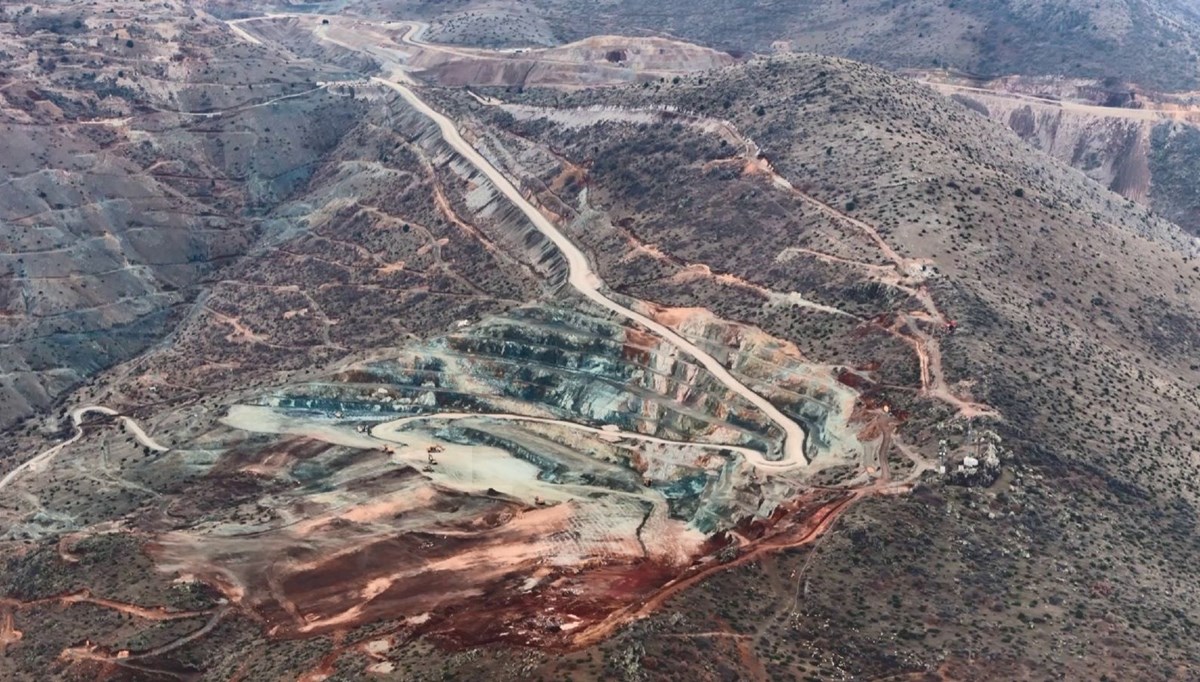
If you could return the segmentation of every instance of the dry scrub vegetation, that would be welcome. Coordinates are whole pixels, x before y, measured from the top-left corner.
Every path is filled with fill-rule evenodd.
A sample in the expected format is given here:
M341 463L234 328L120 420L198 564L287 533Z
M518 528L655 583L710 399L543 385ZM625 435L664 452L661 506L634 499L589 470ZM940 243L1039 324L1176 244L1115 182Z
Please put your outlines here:
M1175 586L1185 584L1195 543L1197 408L1193 391L1200 374L1193 353L1200 341L1199 269L1189 240L1179 229L1030 150L1008 132L918 85L854 63L811 57L786 57L630 90L580 93L492 93L539 107L675 108L680 112L650 124L602 124L581 130L508 116L493 108L477 108L474 116L545 145L586 171L587 207L605 215L627 239L619 257L601 258L614 282L625 278L641 297L696 301L778 332L818 358L847 361L814 341L833 332L841 354L847 345L901 368L904 347L892 351L838 328L838 317L806 310L811 327L779 326L786 313L768 308L746 287L703 277L680 283L678 273L697 263L775 291L801 290L819 302L869 315L862 302L832 287L841 278L870 282L868 264L839 266L831 278L827 260L779 255L833 229L760 172L720 161L737 154L712 136L697 135L687 121L715 117L734 123L797 190L873 227L892 248L911 258L927 259L940 274L929 281L934 298L961 331L942 340L946 379L1004 414L999 428L1016 452L1020 486L1007 479L985 492L935 490L888 510L888 519L875 521L864 507L851 512L846 526L869 526L890 555L913 542L921 551L878 560L901 572L890 589L866 589L863 607L847 612L836 597L838 633L885 629L824 673L866 674L863 651L878 651L877 672L937 668L936 661L951 661L947 675L970 677L1003 662L1017 676L1055 668L1068 677L1108 675L1167 679L1178 666L1189 666L1198 604ZM807 571L835 594L856 582L859 551L830 549L847 541L839 531L818 552ZM897 396L896 401L916 410L907 427L916 442L932 442L944 412ZM963 539L987 555L955 570L959 582L945 583L945 572ZM945 590L953 590L955 611L932 619L916 607L944 601ZM647 271L645 258L623 257L648 245L673 257ZM807 621L793 663L823 640ZM951 517L944 523L919 522L928 503ZM1093 645L1103 634L1128 656L1108 655ZM735 609L731 622L759 623L759 615ZM654 662L693 660L697 655L651 655ZM1078 663L1054 663L1064 650L1083 654ZM1016 634L1031 630L1061 635L1030 640ZM966 575L976 582L975 591L963 592ZM882 294L871 305L896 305Z

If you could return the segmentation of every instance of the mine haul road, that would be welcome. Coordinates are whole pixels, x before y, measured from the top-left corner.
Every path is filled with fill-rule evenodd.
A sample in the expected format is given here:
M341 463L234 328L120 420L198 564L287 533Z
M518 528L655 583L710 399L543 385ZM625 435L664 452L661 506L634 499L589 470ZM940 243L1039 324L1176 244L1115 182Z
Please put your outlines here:
M755 468L775 470L792 468L792 464L782 460L768 460L757 450L741 446L696 441L686 442L661 438L641 433L593 427L565 420L506 413L486 413L442 412L401 418L379 424L371 429L371 437L393 442L403 442L402 431L410 425L418 422L443 420L450 421L470 419L489 419L547 424L595 434L603 439L621 440L625 439L670 446L692 447L714 450L724 450L742 455Z
M521 211L541 233L555 245L568 261L569 284L591 301L653 332L698 362L727 387L763 412L783 432L782 457L776 460L760 459L757 464L777 469L801 468L808 465L805 450L807 435L803 428L760 394L755 392L730 373L722 363L668 327L611 299L600 290L604 283L594 272L586 255L525 197L507 177L462 137L453 121L430 106L408 86L382 77L372 76L371 81L396 91L408 104L437 125L444 140L461 156L487 177L499 191ZM417 21L390 22L407 26L401 37L401 43L437 48L423 41L427 26ZM362 48L340 42L325 35L324 26L318 26L313 32L320 38L352 50L363 52ZM261 44L257 38L242 30L236 30L237 35ZM403 77L403 65L393 62L391 71ZM292 14L267 14L264 19L300 16ZM256 18L225 22L231 26L252 21Z
M509 179L463 138L452 121L428 105L410 87L379 77L372 77L373 81L396 91L415 109L437 125L444 139L454 150L486 176L503 195L523 212L535 227L557 247L567 260L569 271L568 283L591 301L653 332L693 358L725 385L764 413L784 433L783 458L772 462L775 466L802 467L808 464L804 451L806 434L802 427L761 395L752 390L735 377L717 360L668 327L611 299L599 290L604 283L593 271L586 255L522 194Z

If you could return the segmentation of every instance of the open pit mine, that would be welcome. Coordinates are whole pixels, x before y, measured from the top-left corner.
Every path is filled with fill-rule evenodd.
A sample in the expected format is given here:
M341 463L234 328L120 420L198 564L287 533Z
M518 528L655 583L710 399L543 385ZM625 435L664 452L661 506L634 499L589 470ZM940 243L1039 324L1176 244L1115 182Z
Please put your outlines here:
M384 618L406 618L414 626L459 642L506 640L527 644L569 644L593 640L673 586L721 565L758 543L801 543L812 534L826 510L845 504L868 479L858 463L876 457L881 438L864 439L852 423L856 394L831 376L810 375L791 349L697 311L678 321L691 337L725 348L723 361L746 383L769 395L807 433L800 460L786 460L780 432L761 412L680 350L597 310L532 306L385 357L350 365L328 376L290 385L234 406L195 448L224 453L213 466L275 490L196 526L162 534L151 552L164 569L201 578L258 615L280 637L324 633ZM178 467L199 466L180 454Z
M675 73L679 63L719 66L730 58L672 41L607 38L519 55L429 45L414 21L371 26L334 17L279 15L227 24L247 49L286 49L358 75L318 83L318 90L354 100L365 120L337 143L333 161L314 172L305 197L279 209L268 248L252 266L228 272L182 325L172 348L134 363L117 382L159 408L129 414L108 404L120 396L98 392L60 424L61 442L25 461L0 482L15 504L0 511L0 530L7 539L37 542L58 536L58 561L76 565L102 537L135 537L151 576L213 592L209 608L152 611L157 619L201 621L178 639L138 651L99 641L64 649L62 660L129 666L168 654L239 616L275 640L340 639L367 626L394 638L422 636L452 647L494 642L561 648L593 644L709 574L771 551L813 542L855 499L905 490L934 465L894 432L906 416L879 398L880 362L823 363L762 328L725 319L706 307L674 307L642 300L605 281L607 275L630 280L649 259L667 284L706 281L764 297L765 305L844 322L847 343L891 354L915 381L910 392L969 419L988 410L955 396L943 383L935 329L952 329L924 287L929 267L898 255L874 229L795 189L732 124L659 108L550 111L530 106L499 107L509 120L568 130L671 125L734 157L710 161L706 169L730 162L756 197L810 207L828 253L800 247L780 254L844 270L838 281L861 292L900 291L893 310L852 313L750 284L621 240L617 228L590 201L582 171L543 144L450 119L421 82L506 84L516 59L525 78L553 84L623 83ZM5 601L10 630L32 609L79 601L144 617L147 608L78 590ZM247 386L229 385L205 400L170 401L177 386L274 364L287 372ZM942 459L969 440L948 436ZM481 108L499 102L469 92Z

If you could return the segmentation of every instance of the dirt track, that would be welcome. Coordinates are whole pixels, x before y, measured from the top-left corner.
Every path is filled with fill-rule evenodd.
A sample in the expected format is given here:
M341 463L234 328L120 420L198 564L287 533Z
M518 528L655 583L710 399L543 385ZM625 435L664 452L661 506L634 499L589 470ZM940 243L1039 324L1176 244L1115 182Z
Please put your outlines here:
M1118 118L1145 121L1174 120L1194 121L1200 118L1200 113L1193 108L1178 106L1170 108L1134 108L1112 107L1062 99L1054 99L1023 93L963 85L926 79L916 81L943 94L968 93L1021 101L1033 106L1050 109L1056 109L1103 118Z
M862 233L890 265L859 262L804 248L789 248L780 253L779 258L789 258L799 254L864 270L870 279L901 291L920 304L924 311L898 312L896 322L882 329L895 336L911 347L919 362L922 392L955 408L963 418L1001 416L990 407L960 398L946 386L942 371L940 347L936 332L947 325L948 319L937 306L925 285L929 261L903 256L893 248L875 227L844 212L799 189L778 173L762 155L756 142L727 121L699 116L683 116L693 125L740 145L747 172L764 174L775 187L790 194L834 220L849 225ZM676 278L710 276L725 284L753 288L771 299L832 314L847 315L843 310L809 301L795 294L768 290L731 275L714 275L706 265L689 263ZM657 110L619 109L599 111L574 110L570 113L585 120L610 120L617 117L629 119L640 114L653 115ZM493 99L485 100L476 96L476 101L489 106L499 106L512 113L515 108Z
M377 425L371 431L371 436L384 440L399 441L402 430L409 424L433 420L494 419L514 421L523 421L561 426L572 429L589 432L604 437L636 440L657 444L727 450L741 454L754 466L758 468L778 471L795 467L795 463L766 460L758 450L738 446L697 442L675 441L633 432L595 428L564 420L544 418L515 414L493 413L437 413L433 414L402 418Z
M832 218L850 225L861 231L893 265L894 275L875 278L905 292L924 307L924 313L899 312L898 328L888 330L908 343L917 355L921 370L921 388L923 392L954 407L962 417L969 418L984 416L999 417L999 413L987 406L961 399L946 387L942 370L940 344L935 336L919 324L922 320L938 329L944 328L950 321L936 304L923 282L923 273L927 263L921 260L902 256L890 246L874 226L855 218L796 188L786 179L776 173L769 165L762 162L775 184ZM857 264L873 272L878 273L878 265ZM850 264L854 263L820 254L821 258L828 258ZM752 143L747 143L747 149L755 148Z
M169 449L156 441L144 431L138 423L131 418L119 415L117 411L107 407L99 406L84 406L72 411L71 416L76 432L71 438L40 453L12 470L0 480L0 491L4 490L15 480L24 473L31 470L39 470L47 464L65 447L79 440L83 434L81 424L83 416L92 411L110 416L116 416L123 421L125 425L140 444L153 450L164 452Z
M585 254L547 218L523 196L511 181L462 138L452 121L430 107L409 87L376 76L373 81L397 91L410 105L437 124L445 141L489 179L500 193L520 209L536 228L558 248L568 262L570 285L591 301L655 333L700 363L721 382L766 414L785 434L781 464L803 466L808 463L804 453L806 434L799 424L789 418L767 400L737 379L717 360L666 326L611 299L599 290L605 285L594 272Z
M720 381L764 413L784 433L783 456L775 465L787 468L807 466L808 462L804 452L807 435L802 427L763 397L738 380L717 360L668 327L617 302L600 291L605 284L594 272L586 255L539 210L530 203L509 179L464 139L453 122L422 100L411 87L385 78L372 77L371 81L396 91L415 109L437 125L444 139L466 160L489 179L500 193L522 211L535 227L557 247L567 261L569 270L569 284L593 302L655 333L700 363ZM419 40L425 30L421 22L396 22L408 26L400 41L408 44L427 46ZM323 25L313 30L319 37L347 48L357 50L355 46L329 38ZM387 65L390 72L402 78L403 66L394 62ZM375 51L365 50L378 58L386 59ZM296 15L267 15L267 19Z
M600 291L604 284L592 269L586 255L547 218L523 196L510 180L462 138L453 122L429 106L408 86L379 77L372 77L372 81L397 91L409 104L437 124L445 141L489 179L500 192L529 218L533 225L557 247L568 261L570 285L599 305L637 323L660 336L700 363L719 380L766 414L784 432L783 457L775 465L788 468L808 465L804 452L807 435L799 424L785 415L770 402L737 379L717 360L666 326L613 300ZM433 47L420 40L428 27L419 21L398 22L407 27L400 41L414 46ZM328 38L324 27L314 29L321 38L351 49L356 47ZM237 27L238 35L257 43L258 39ZM301 15L276 14L263 18L283 18ZM399 64L391 64L393 73L403 72ZM250 20L228 22L231 27Z

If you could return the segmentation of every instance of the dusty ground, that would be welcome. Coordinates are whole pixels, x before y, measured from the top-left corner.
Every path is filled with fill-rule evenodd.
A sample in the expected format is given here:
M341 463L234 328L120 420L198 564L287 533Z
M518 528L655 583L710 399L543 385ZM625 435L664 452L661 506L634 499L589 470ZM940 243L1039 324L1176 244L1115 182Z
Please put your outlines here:
M0 169L0 218L7 226L0 240L0 318L4 319L2 373L0 377L0 428L46 408L65 392L103 369L142 353L181 321L206 279L249 251L263 229L258 217L306 183L315 160L334 147L359 111L354 102L315 85L339 72L314 64L288 64L277 54L250 49L218 23L174 2L148 13L115 3L85 11L66 3L47 3L5 8L0 14L0 49L5 54L0 119L3 135Z

